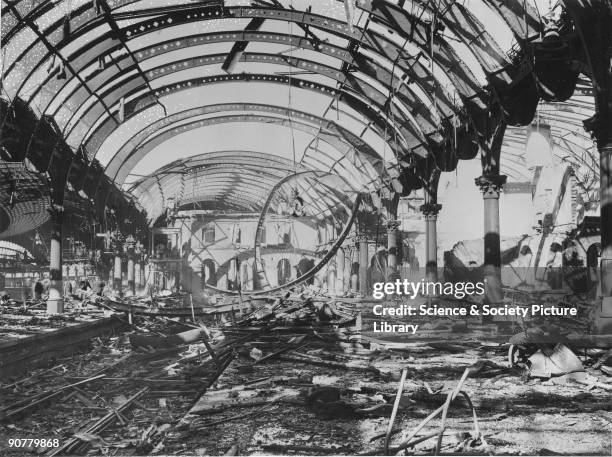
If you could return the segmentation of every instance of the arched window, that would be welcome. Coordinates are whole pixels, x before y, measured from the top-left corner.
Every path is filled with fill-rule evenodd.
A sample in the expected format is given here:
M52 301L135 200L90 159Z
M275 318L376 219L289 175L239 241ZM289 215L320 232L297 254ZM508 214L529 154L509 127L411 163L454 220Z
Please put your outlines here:
M217 282L216 267L214 261L211 259L205 259L202 263L201 269L202 281L202 285L207 285L216 286Z
M601 247L600 243L594 243L587 249L586 256L587 266L593 268L597 268L599 265L599 258L601 255Z
M281 286L288 283L291 278L291 265L289 259L283 258L278 262L277 267L277 271L278 285Z

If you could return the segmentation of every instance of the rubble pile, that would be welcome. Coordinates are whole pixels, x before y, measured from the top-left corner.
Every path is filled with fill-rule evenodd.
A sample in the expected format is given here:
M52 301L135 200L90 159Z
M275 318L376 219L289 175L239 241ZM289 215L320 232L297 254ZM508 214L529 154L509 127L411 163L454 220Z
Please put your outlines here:
M461 334L454 339L440 335L423 340L388 341L375 338L362 327L362 304L350 298L334 299L306 290L299 293L245 299L249 302L223 304L182 315L165 315L154 311L186 308L182 297L157 298L95 299L95 305L84 300L62 319L91 318L111 314L125 325L121 331L91 339L89 350L70 356L58 356L46 367L0 381L0 440L17 434L40 435L52 430L62 445L34 450L40 455L222 455L226 454L391 455L399 453L466 453L473 454L557 452L568 423L581 424L580 437L573 445L575 452L601 453L606 445L598 431L612 424L612 407L609 401L611 352L604 347L587 349L569 333L559 342L553 327L538 327L539 321L525 323L510 341L496 342L478 338L479 333ZM548 439L526 439L523 430L535 420L556 424ZM9 456L30 455L31 450L12 448ZM26 319L37 318L38 310L27 310Z

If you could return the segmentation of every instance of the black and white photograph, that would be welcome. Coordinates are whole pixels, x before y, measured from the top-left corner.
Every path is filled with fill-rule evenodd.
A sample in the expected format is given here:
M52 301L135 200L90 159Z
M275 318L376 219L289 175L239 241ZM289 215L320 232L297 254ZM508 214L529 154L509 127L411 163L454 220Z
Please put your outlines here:
M393 456L397 455L542 456L612 456L612 0L0 0L0 456Z

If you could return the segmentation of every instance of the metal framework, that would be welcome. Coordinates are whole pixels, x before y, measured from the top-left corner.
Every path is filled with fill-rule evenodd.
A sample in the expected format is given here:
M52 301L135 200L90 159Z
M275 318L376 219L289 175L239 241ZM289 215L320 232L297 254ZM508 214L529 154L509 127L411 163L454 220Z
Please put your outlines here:
M486 117L492 104L502 104L508 123L526 124L530 114L513 115L517 102L507 95L534 69L522 53L543 29L535 6L521 0L480 0L470 9L453 0L406 1L402 0L360 1L353 24L346 23L343 1L276 0L269 6L245 6L233 0L185 4L169 1L152 8L141 0L73 0L51 1L3 0L2 36L4 76L2 96L10 104L21 99L39 116L51 117L67 145L91 161L100 161L110 182L133 193L153 219L162 201L179 198L192 202L207 193L223 197L236 208L257 208L268 170L263 162L257 164L262 179L248 170L235 190L202 189L201 195L185 195L187 173L178 187L174 167L160 169L161 177L135 180L130 175L151 153L171 139L194 129L211 129L227 123L262 123L308 134L312 139L297 165L283 164L273 178L285 176L300 167L341 176L351 181L350 189L371 192L383 185L406 191L421 187L433 170L453 170L459 158L472 158L488 131ZM230 168L240 165L228 146L225 164L222 152L208 151L220 162L206 174L212 184L212 172L222 181ZM515 168L514 150L520 142L518 129L508 136L502 163ZM88 187L88 197L105 203L108 193L99 182ZM248 103L232 88L247 84L255 94ZM570 161L576 161L573 139L565 137L560 147L572 150ZM265 153L268 161L286 160L267 151L249 151L248 156ZM287 87L290 105L282 98L270 99ZM551 114L563 130L564 118ZM413 170L426 170L425 176L412 176ZM0 122L4 129L9 116L3 116ZM193 94L193 100L185 101L186 94ZM582 150L591 153L586 143Z

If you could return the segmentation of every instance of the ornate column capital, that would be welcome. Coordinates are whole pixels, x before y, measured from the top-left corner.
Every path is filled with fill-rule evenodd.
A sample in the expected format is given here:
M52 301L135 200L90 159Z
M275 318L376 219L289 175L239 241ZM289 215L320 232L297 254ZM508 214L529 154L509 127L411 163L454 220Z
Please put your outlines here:
M507 176L503 175L484 175L475 179L475 183L480 189L483 194L483 198L487 199L492 198L498 199L503 189L503 187L507 180Z
M434 220L436 219L438 214L442 207L442 205L434 203L426 203L422 205L421 205L419 209L423 214L426 220Z
M133 257L136 251L136 240L131 234L126 237L124 244L124 251L129 255L127 256Z
M357 243L367 242L367 238L366 234L362 233L357 233L354 238L356 244Z
M390 232L394 232L398 230L401 224L401 221L397 220L388 220L386 226L388 234Z

